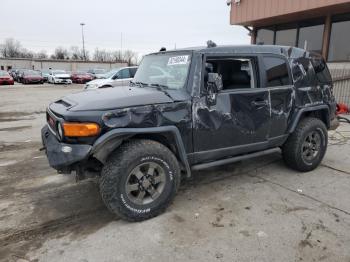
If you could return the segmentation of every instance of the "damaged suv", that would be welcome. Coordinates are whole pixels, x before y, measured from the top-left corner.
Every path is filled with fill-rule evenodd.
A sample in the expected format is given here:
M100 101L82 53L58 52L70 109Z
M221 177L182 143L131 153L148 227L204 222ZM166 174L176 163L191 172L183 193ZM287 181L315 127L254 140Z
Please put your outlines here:
M336 104L332 91L332 80L324 60L319 56L298 48L275 46L230 46L186 49L173 51L163 51L145 56L131 84L120 88L92 90L69 95L51 104L47 110L47 124L42 130L42 139L50 165L61 173L68 174L75 170L78 180L93 176L99 176L101 196L107 207L121 218L131 221L142 221L162 213L172 201L180 185L181 175L190 176L191 172L280 151L286 164L295 170L305 172L315 169L321 162L326 152L328 140L327 130L337 128L338 124L335 116Z

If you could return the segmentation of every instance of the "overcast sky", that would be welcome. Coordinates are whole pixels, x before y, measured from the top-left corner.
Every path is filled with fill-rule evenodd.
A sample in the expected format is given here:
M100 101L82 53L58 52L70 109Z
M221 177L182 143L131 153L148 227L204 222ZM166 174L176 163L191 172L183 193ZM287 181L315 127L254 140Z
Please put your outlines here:
M35 51L46 50L49 54L58 46L63 46L68 48L73 45L81 46L81 33L80 22L86 22L85 30L86 46L91 53L96 48L112 50L121 49L121 32L123 36L123 49L131 49L141 54L157 51L163 46L173 49L176 43L177 48L204 45L209 38L218 44L249 44L249 38L245 29L237 26L230 26L229 21L229 8L224 0L133 0L99 0L95 1L79 0L1 0L0 43L6 38L14 38L20 41L24 47Z

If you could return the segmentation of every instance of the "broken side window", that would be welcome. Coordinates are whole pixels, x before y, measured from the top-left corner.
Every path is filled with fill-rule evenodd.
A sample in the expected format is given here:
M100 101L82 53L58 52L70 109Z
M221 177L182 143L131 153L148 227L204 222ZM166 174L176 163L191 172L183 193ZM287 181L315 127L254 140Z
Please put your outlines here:
M208 73L217 73L221 76L223 83L223 90L244 89L253 88L257 86L256 79L256 64L254 58L226 58L214 59L208 58L206 62L204 80L206 85Z

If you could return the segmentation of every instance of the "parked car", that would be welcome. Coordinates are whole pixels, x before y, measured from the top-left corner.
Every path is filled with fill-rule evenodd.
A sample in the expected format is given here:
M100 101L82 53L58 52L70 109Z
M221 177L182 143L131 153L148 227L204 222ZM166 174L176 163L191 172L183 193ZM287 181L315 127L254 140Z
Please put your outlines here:
M8 72L13 79L15 77L15 73L16 69L12 69L8 70Z
M22 79L23 75L24 72L28 70L26 69L18 69L17 71L16 69L15 81L19 83L22 83Z
M48 79L50 74L50 70L48 69L43 69L42 71L41 69L41 74L44 80L44 82L48 82Z
M21 82L24 84L33 84L35 83L42 84L44 83L44 79L41 74L41 72L32 70L25 70L27 71L23 71L21 78Z
M89 74L95 79L99 79L104 77L104 75L108 72L104 69L90 69L86 72Z
M332 79L326 64L321 56L294 47L272 46L240 46L212 47L205 48L165 51L145 56L130 86L89 91L69 95L49 105L47 112L47 124L42 130L42 139L50 165L63 174L76 170L78 180L98 175L101 196L108 209L122 218L131 221L141 221L159 215L169 206L178 191L182 173L190 178L192 170L200 170L273 153L281 152L286 165L300 172L308 172L318 167L325 155L327 148L328 130L337 128L339 123L336 117L336 103L332 91ZM168 74L151 69L152 65L158 67Z
M14 80L12 76L7 72L2 70L0 70L0 85L14 85Z
M89 82L85 85L85 89L93 89L104 88L115 87L119 86L128 85L133 78L137 70L137 67L125 67L109 72L108 74L104 75L104 78L94 80Z
M52 70L49 75L48 80L49 83L56 84L72 84L71 75L66 72L67 71L61 70Z
M89 74L85 72L73 72L71 75L72 82L75 83L82 84L86 84L88 82L92 81L94 78Z

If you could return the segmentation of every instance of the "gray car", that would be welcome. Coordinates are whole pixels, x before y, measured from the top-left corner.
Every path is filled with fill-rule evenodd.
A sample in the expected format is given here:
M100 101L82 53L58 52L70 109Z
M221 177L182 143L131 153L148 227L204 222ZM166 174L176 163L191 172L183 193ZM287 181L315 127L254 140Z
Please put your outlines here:
M121 86L128 85L133 78L136 73L137 69L137 67L125 67L114 70L113 70L106 74L103 78L94 80L89 82L85 85L85 89L92 89L105 88Z

